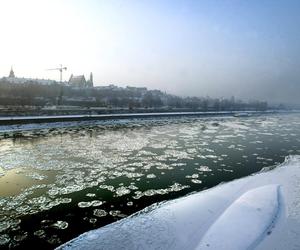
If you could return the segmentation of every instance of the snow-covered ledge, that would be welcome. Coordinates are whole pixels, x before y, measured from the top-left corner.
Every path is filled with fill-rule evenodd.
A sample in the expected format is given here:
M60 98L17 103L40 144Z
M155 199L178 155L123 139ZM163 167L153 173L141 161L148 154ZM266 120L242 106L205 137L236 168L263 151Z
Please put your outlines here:
M85 233L61 246L57 249L185 249L296 249L300 249L300 156L289 156L284 163L274 169L217 186L208 190L194 194L178 199L149 207L129 217L101 228Z

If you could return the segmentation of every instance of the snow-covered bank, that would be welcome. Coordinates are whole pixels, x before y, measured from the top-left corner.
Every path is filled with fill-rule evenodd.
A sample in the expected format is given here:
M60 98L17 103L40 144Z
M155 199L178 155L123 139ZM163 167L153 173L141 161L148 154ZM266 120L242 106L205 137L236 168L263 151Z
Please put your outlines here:
M280 112L271 110L265 111L242 111L244 112L236 111L205 111L207 112L200 111L192 112L194 111L184 112L155 112L145 113L147 112L139 113L118 113L104 114L70 115L62 115L40 116L0 116L0 126L14 125L33 124L54 123L91 121L112 120L135 119L151 118L174 117L199 117L222 116L239 116L265 115L284 112ZM289 110L283 113L290 113Z
M268 249L299 249L300 241L300 156L289 156L283 164L272 170L223 184L211 189L147 208L132 216L101 228L86 233L63 245L57 249L186 249L243 249L247 248Z

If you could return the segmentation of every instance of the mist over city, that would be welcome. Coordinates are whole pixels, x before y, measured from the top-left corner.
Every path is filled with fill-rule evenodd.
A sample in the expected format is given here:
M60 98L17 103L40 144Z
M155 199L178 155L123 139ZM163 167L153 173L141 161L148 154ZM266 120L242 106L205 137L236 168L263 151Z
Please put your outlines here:
M63 64L69 68L63 75L63 80L69 80L71 74L79 75L84 74L88 77L91 71L94 75L95 86L114 84L123 87L130 86L157 89L181 96L211 97L216 98L235 96L244 100L258 99L272 103L286 103L299 104L299 59L300 53L299 42L300 32L298 28L299 18L298 12L300 3L295 1L144 1L26 1L13 0L0 2L2 13L0 20L3 36L0 49L1 54L0 75L6 76L12 65L18 77L23 77L59 80L57 72L45 70Z

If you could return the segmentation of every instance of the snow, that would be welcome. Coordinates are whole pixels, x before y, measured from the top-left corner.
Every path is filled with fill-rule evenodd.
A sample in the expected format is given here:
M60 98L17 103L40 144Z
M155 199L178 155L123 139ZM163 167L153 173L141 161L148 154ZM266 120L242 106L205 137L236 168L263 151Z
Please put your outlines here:
M195 112L168 112L134 113L121 113L101 114L69 115L54 115L32 116L0 116L0 126L6 125L17 124L23 124L27 123L30 124L41 123L64 122L77 121L100 120L123 119L146 118L166 117L189 116L232 116L237 113L234 111L212 111L202 112L199 111ZM248 115L248 116L256 114L256 115L265 114L263 115L278 113L274 111L245 111L244 113Z
M167 202L153 205L131 216L101 228L83 234L58 248L59 249L182 249L287 249L300 249L300 156L289 156L284 163L273 169L217 186L208 190L193 194L182 198Z
M258 241L264 233L266 233L273 221L274 221L279 210L279 185L268 185L253 189L248 191L236 200L225 211L209 229L202 239L197 249L229 249L233 250L244 249L248 249ZM220 241L220 235L222 235L222 241ZM236 238L237 234L240 237Z

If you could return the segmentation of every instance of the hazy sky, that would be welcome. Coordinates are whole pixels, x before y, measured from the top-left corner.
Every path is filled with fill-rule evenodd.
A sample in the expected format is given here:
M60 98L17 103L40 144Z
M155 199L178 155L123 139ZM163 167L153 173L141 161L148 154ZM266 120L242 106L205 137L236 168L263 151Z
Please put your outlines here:
M278 101L300 101L300 1L278 0L199 0L195 1L179 0L123 0L117 1L77 0L0 0L0 28L1 32L0 53L0 76L7 76L12 64L17 76L59 79L59 72L45 70L62 64L68 67L68 71L64 73L64 80L68 79L71 73L88 75L93 72L96 85L116 84L122 86L145 86L151 89L155 88L179 95L210 96L218 97L231 95L250 99L254 98Z

